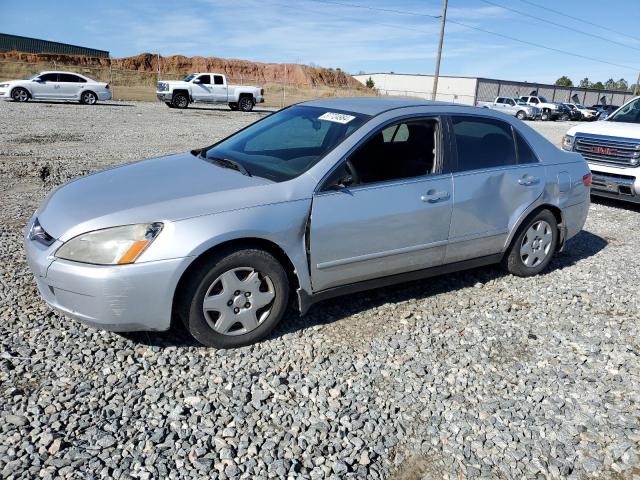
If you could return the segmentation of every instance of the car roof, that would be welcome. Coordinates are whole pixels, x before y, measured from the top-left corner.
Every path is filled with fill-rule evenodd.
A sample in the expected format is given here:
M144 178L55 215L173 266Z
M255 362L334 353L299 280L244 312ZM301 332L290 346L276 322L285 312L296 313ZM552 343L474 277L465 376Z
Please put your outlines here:
M390 98L388 97L363 97L339 97L320 99L303 102L297 105L300 105L340 110L374 116L390 110L407 107L430 106L459 106L457 104L416 99Z

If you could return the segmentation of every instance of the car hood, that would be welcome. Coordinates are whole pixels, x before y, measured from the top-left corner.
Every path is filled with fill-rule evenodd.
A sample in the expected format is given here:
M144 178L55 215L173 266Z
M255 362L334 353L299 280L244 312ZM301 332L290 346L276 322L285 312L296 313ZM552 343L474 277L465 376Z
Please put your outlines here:
M51 193L36 213L41 225L50 235L63 241L85 232L120 225L165 221L173 221L286 200L286 189L278 188L279 184L263 178L246 176L235 170L219 167L189 153L185 153L142 161L102 171L71 181Z
M573 136L580 133L617 137L621 137L640 140L640 124L608 121L599 121L591 123L578 125L570 129L567 133Z

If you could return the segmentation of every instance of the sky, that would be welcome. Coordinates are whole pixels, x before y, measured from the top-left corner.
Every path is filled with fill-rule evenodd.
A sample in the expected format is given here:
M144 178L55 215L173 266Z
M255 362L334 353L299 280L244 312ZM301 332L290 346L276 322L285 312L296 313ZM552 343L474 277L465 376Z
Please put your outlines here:
M87 1L1 0L0 32L33 37L107 50L115 57L129 56L144 52L236 58L266 62L302 63L342 69L353 74L362 72L433 73L439 28L438 16L442 9L442 0L187 0L179 2L142 0L132 1L117 0ZM634 84L640 71L640 0L618 0L610 7L592 0L449 0L441 69L441 75L478 76L522 81L551 82L566 74L577 84L584 76L593 81L624 78ZM582 58L540 48L529 43L537 44L592 58ZM475 30L471 26L523 40L529 44ZM567 14L594 24L589 24L568 18ZM356 8L353 4L372 8Z

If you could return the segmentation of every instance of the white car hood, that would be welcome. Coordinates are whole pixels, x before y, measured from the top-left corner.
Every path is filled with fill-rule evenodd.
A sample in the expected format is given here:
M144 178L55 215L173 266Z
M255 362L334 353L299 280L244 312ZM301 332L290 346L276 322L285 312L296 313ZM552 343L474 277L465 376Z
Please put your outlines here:
M608 121L598 121L591 123L578 125L571 128L567 133L569 135L574 136L578 133L628 138L640 140L640 124Z

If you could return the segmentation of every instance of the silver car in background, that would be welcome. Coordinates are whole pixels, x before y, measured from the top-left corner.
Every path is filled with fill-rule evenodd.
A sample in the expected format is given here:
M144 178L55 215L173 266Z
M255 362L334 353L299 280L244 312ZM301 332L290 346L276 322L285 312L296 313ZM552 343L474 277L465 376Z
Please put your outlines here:
M0 81L0 99L11 100L18 102L26 102L32 99L37 100L65 100L76 101L88 105L93 105L99 101L112 100L112 95L108 82L99 82L88 77L74 72L50 71L37 73L26 79L20 80Z
M47 303L68 316L101 328L117 331L169 329L173 318L181 318L189 332L203 344L223 348L249 344L265 337L279 323L292 298L303 315L314 302L338 295L493 263L502 263L509 272L524 277L540 273L559 249L583 228L589 205L590 170L580 155L560 150L518 119L486 109L434 102L359 97L317 100L295 105L268 116L210 147L121 166L71 181L50 194L30 220L24 241L28 259L40 292Z

